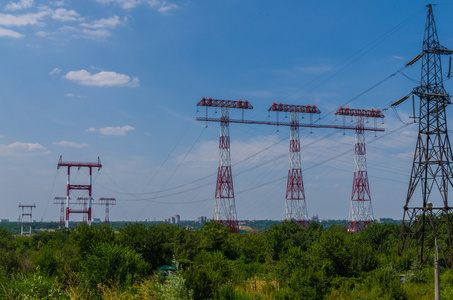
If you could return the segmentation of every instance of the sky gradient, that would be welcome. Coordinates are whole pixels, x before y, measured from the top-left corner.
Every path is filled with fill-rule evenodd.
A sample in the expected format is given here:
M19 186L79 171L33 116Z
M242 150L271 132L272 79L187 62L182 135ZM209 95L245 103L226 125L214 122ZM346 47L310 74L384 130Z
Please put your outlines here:
M53 204L53 197L66 195L66 170L57 170L58 159L87 162L101 160L104 168L94 174L93 197L115 197L118 204L110 209L110 220L163 220L178 213L183 220L193 220L200 216L212 216L218 159L219 124L196 122L195 117L204 115L204 110L197 111L196 103L203 97L233 100L248 99L255 109L245 112L246 118L255 120L276 119L266 111L273 102L302 105L315 104L322 111L320 124L335 124L334 112L340 105L366 109L384 109L419 85L420 62L397 73L409 61L421 52L427 10L423 1L204 1L116 0L50 1L23 0L0 3L0 104L0 184L1 218L18 219L18 204L37 204L33 216L35 220L58 221L60 216L59 206ZM231 152L238 219L282 219L288 167L289 129L260 125L230 124ZM301 129L302 163L308 214L323 219L348 219L354 165L354 132L329 129ZM418 124L410 124L411 105L408 101L395 110L385 110L384 133L366 132L368 173L375 217L402 218L418 128ZM441 45L453 49L453 5L439 3L433 8ZM71 176L76 183L86 183L89 175L82 169ZM104 219L104 210L96 205L94 216ZM445 81L445 89L450 92L453 87L450 81ZM231 110L230 117L240 117L240 111ZM209 116L218 116L220 111L210 110ZM445 74L449 62L444 58Z

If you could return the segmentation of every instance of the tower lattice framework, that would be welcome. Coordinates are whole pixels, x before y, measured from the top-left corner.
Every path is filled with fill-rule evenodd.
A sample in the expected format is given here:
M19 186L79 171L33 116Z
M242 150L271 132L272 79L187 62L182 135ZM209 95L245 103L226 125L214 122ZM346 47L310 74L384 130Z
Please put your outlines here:
M239 233L239 227L237 217L234 193L232 170L231 169L230 145L229 124L229 107L221 107L220 137L219 140L219 162L215 195L215 201L213 213L214 220L221 223L230 228L231 232Z
M308 215L307 211L303 181L301 162L299 127L299 114L295 111L290 111L290 120L291 124L290 129L289 163L289 168L287 182L286 194L284 212L284 220L289 221L294 220L305 227L308 227Z
M236 209L233 182L233 178L231 166L230 145L229 122L229 108L249 109L253 109L253 107L246 99L245 101L217 100L210 98L209 99L203 98L196 106L206 106L206 116L208 112L208 107L220 107L221 111L220 126L219 149L219 163L217 177L213 214L214 220L229 228L230 232L239 233L239 227Z
M373 117L376 123L377 118L384 118L384 115L378 110L369 110L341 108L334 114L338 115L349 116L355 116L356 123L355 130L355 150L354 171L350 209L347 228L348 232L361 232L367 226L373 222L374 218L371 200L370 188L368 178L366 159L365 132L365 118Z
M435 24L432 6L428 5L428 14L425 27L422 55L417 56L422 58L421 85L413 89L412 93L420 98L419 123L419 131L416 145L411 174L404 211L399 241L398 250L399 255L408 250L411 245L416 244L419 259L421 263L425 262L433 252L435 236L439 239L439 249L445 266L452 267L451 220L452 209L448 203L448 188L452 186L453 173L452 166L453 157L447 129L446 113L445 108L450 102L450 97L444 88L441 64L441 55L451 55L453 51L447 49L440 45ZM417 196L415 191L421 188L421 195ZM413 64L418 57L407 64Z
M308 217L302 173L300 136L299 133L301 125L299 121L299 113L306 113L310 114L310 124L313 124L312 119L312 114L320 114L321 112L314 104L313 106L289 105L280 103L278 104L274 103L267 111L276 111L277 115L277 123L271 125L288 125L290 129L289 158L289 168L288 172L286 193L284 210L283 221L294 221L305 227L308 227ZM289 124L285 124L278 121L280 112L290 113L290 120Z

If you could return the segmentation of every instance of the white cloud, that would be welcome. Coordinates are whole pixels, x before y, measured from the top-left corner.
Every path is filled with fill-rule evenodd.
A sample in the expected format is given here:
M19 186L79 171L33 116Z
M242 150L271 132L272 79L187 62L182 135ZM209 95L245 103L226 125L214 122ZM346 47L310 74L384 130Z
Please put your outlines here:
M170 3L166 2L168 1L163 1L158 9L159 12L165 13L178 8L178 5Z
M0 37L7 37L18 38L22 38L23 36L23 34L17 32L12 30L1 28L0 29Z
M156 8L159 12L166 13L170 11L170 10L177 9L178 5L165 1L155 0L96 0L97 2L105 4L115 4L119 5L124 9L131 9L137 7L138 5L145 4L149 5L151 7Z
M48 33L44 31L40 31L36 32L36 35L40 37L44 37L48 36Z
M57 142L53 142L54 145L65 147L78 148L88 147L87 146L89 145L86 143L80 143L68 141L62 140L64 141Z
M63 6L64 5L64 1L62 0L60 1L53 1L49 3L56 6Z
M95 132L98 130L92 127L90 128L89 128L85 131L90 132Z
M112 17L107 19L103 18L98 20L96 20L90 23L82 23L81 26L93 29L106 28L114 28L122 23L118 16L114 16Z
M131 77L123 74L115 73L117 72L102 71L93 75L89 72L85 70L79 70L77 71L71 71L64 75L64 78L75 82L81 85L102 87L103 86L110 86L131 87L135 87L139 86L139 78L135 77L131 79Z
M28 143L17 142L7 145L0 145L0 156L12 156L35 155L50 154L51 152L45 148L45 147L38 143Z
M67 93L66 96L69 97L85 98L88 96L82 95L77 95L69 93Z
M101 134L106 135L125 136L127 132L135 129L134 127L128 126L123 126L121 127L108 127L100 128L99 131Z
M80 32L83 34L79 35L76 35L76 36L93 39L100 38L102 39L103 38L109 37L111 34L111 32L107 30L103 29L100 29L94 30L85 29Z
M58 68L54 68L51 72L49 72L50 75L57 74L59 74L62 70Z
M97 2L106 4L115 3L121 6L122 8L127 9L135 8L138 5L144 2L142 1L144 0L96 0Z
M21 0L18 2L12 2L12 1L8 4L6 5L5 10L18 10L22 9L29 8L32 6L34 1L32 0Z
M33 13L20 15L14 16L16 15L6 14L0 13L0 25L7 26L17 26L34 25L39 24L42 19L50 14L50 10L44 10L37 13Z
M61 21L80 21L84 19L80 16L80 14L73 10L69 10L62 8L57 8L52 16L52 18Z

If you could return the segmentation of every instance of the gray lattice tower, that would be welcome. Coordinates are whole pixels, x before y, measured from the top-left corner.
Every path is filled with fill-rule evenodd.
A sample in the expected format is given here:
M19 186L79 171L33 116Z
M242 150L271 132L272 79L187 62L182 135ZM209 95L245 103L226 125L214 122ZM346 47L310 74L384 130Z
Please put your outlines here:
M432 6L428 5L428 14L426 22L423 44L421 78L421 85L413 89L412 93L420 98L419 123L419 131L416 145L411 174L404 211L399 241L398 250L399 255L408 250L411 245L416 245L420 262L424 263L433 253L435 236L439 237L439 249L445 266L452 267L451 232L451 209L448 203L448 188L452 186L453 172L451 164L453 159L447 128L446 112L445 108L450 102L450 97L444 89L440 56L444 54L450 55L452 52L439 44L433 13ZM421 194L415 193L421 189Z

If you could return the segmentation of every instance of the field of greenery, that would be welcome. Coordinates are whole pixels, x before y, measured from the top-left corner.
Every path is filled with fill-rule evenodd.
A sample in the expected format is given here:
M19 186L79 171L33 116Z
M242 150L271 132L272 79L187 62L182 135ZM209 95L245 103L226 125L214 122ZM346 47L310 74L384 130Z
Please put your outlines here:
M257 229L246 233L232 234L217 222L208 222L203 227L191 231L175 225L130 223L115 230L111 226L82 224L74 228L37 233L27 237L15 236L6 229L0 227L0 299L7 299L434 299L434 273L432 264L418 265L416 251L409 251L396 262L395 257L400 227L396 224L375 224L358 234L348 233L345 226L333 225L326 229L318 223L312 222L307 229L295 223L277 223L262 231ZM451 270L441 269L442 299L453 299L453 274ZM175 270L159 271L171 268Z

